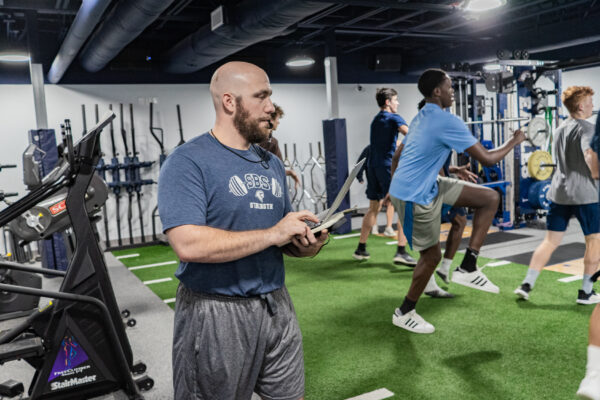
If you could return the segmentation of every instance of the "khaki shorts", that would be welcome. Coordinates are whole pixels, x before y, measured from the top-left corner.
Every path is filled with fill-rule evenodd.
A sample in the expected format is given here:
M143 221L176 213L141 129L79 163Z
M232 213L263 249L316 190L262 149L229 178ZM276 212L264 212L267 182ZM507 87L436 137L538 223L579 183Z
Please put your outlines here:
M453 206L456 202L462 191L464 186L473 185L468 182L452 178L438 176L437 180L438 186L438 194L430 204L424 205L413 203L413 218L412 247L418 251L424 250L433 246L439 242L439 238L441 226L441 217L442 205L445 204ZM391 201L397 211L399 219L398 223L404 226L405 205L404 201L391 196Z

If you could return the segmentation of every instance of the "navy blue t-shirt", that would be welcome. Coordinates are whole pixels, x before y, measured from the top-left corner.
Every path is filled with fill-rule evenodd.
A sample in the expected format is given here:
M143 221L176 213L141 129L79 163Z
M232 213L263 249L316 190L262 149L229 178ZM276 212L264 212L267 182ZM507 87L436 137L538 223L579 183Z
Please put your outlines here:
M282 219L291 209L286 186L284 165L273 153L266 152L269 168L265 169L260 163L252 163L237 156L217 142L215 138L206 132L176 149L166 160L160 171L158 194L159 211L164 230L183 225L208 226L230 231L244 231L270 228ZM267 293L282 287L284 283L284 267L281 249L273 246L258 253L233 261L222 263L205 263L181 262L175 275L186 287L197 292L235 296L251 296ZM257 152L251 149L246 151L230 149L250 160L260 160ZM259 153L263 150L254 145Z
M371 124L370 133L370 151L368 161L368 167L390 167L392 162L392 158L396 148L396 142L398 134L398 128L403 125L408 125L404 119L397 114L384 111L380 111L374 118Z
M590 143L590 146L595 153L600 157L600 114L598 114L596 121L595 128L595 132Z

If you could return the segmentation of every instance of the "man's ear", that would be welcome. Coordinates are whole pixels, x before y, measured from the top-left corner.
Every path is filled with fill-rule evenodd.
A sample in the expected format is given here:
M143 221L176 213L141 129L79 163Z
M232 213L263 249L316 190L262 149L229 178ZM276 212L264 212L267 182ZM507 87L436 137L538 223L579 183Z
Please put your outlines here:
M234 113L236 109L236 105L235 96L234 96L230 93L224 93L222 99L223 109L224 107L225 112L229 114L233 114Z

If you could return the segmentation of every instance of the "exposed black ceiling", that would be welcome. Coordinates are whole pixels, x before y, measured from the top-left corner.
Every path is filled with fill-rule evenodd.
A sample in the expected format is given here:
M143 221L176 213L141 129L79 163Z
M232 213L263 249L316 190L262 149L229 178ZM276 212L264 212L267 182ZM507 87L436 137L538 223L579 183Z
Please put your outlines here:
M216 65L225 60L236 59L254 62L267 70L273 82L324 82L322 60L325 55L336 55L338 59L338 75L340 82L401 82L414 80L414 76L425 68L451 62L472 63L495 59L497 50L527 50L533 59L563 59L600 56L600 0L509 0L506 6L481 15L466 12L460 6L461 1L362 0L176 0L160 0L169 6L138 35L128 38L126 46L98 72L90 72L82 67L81 54L88 54L84 45L59 83L207 83ZM35 62L43 64L44 71L48 71L82 4L75 0L0 0L0 46L4 48L30 48ZM195 73L167 73L181 41L200 30L187 50L201 52L191 61L184 61L184 66L208 64ZM1 83L28 82L27 66L1 65L0 69ZM101 20L86 45L98 35L108 36L102 26L132 0L112 0L102 15ZM401 71L378 71L373 68L375 55L401 55ZM224 6L231 29L226 25L220 37L210 31L210 13L220 5ZM299 53L312 55L317 62L311 67L300 70L291 70L284 64L287 59Z

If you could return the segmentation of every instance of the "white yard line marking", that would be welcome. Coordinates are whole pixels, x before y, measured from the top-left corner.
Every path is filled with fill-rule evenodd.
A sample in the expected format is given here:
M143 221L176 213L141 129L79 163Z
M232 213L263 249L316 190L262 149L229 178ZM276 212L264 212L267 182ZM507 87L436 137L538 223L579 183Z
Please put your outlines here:
M381 388L371 392L365 393L361 395L354 397L346 399L347 400L379 400L391 397L395 394L394 393L385 388Z
M351 234L337 236L333 236L333 239L343 239L352 237L356 237L360 236L360 233L355 233Z
M129 270L135 270L149 268L161 266L174 264L178 264L180 262L178 261L169 261L165 262L159 263L145 265L130 267Z
M166 299L162 300L164 301L164 303L170 304L168 303L172 303L176 301L176 298L168 298L170 299Z
M501 261L494 262L486 264L485 266L488 267L495 267L504 265L511 264L511 262L505 260L501 260Z
M143 283L146 285L154 284L159 283L165 282L172 281L172 278L170 277L166 278L164 278L152 280L144 281Z
M134 253L136 254L130 254L126 255L116 256L116 259L120 260L123 259L128 258L139 257L139 253Z
M396 241L392 241L386 242L386 245L396 245L398 243L397 239Z
M557 280L560 282L566 283L575 281L584 279L582 275L573 275L575 276L571 276L559 279Z

